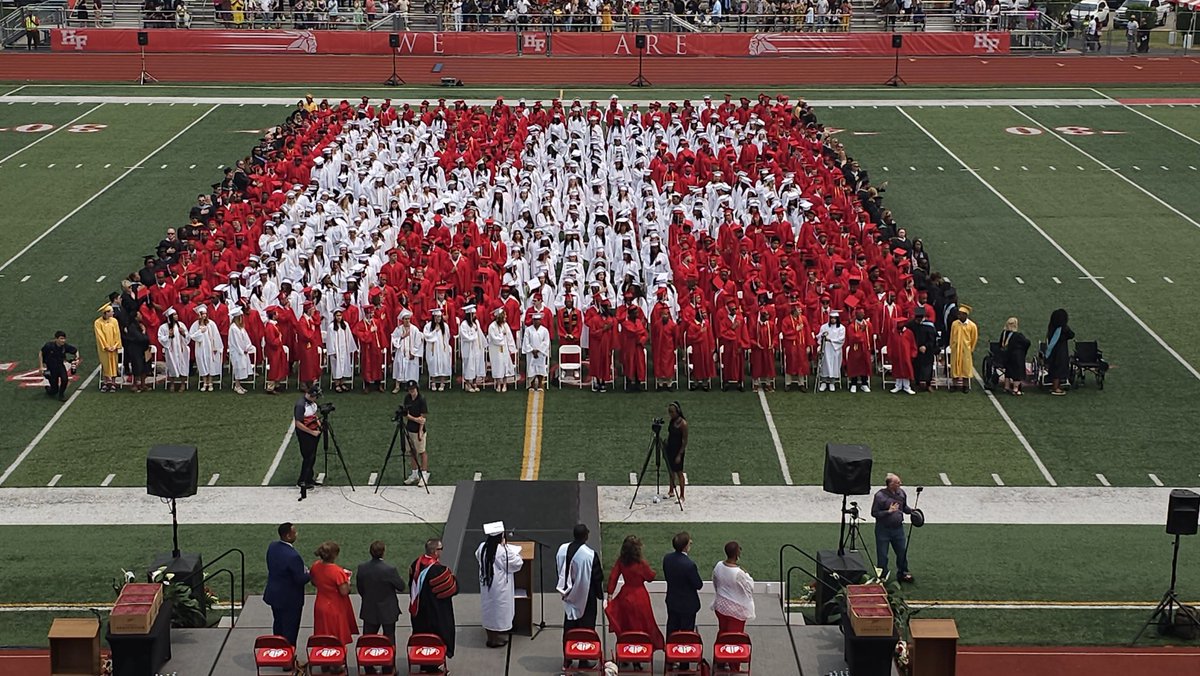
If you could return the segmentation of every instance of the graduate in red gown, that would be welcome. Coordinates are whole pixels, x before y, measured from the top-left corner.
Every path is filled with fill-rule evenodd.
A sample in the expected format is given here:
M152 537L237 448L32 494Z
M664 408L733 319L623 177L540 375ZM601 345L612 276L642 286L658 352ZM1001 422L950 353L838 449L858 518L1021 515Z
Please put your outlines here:
M269 393L274 395L277 384L287 380L289 373L289 363L287 354L284 348L285 344L278 317L291 312L277 306L271 306L266 309L268 321L264 326L265 357L268 365L265 390Z
M749 346L749 337L744 316L739 311L736 299L731 297L726 302L726 308L718 312L715 322L717 343L721 351L721 384L723 391L732 383L740 390L744 390L745 351Z
M316 551L318 559L310 566L310 579L317 591L314 609L313 635L327 635L336 637L344 646L351 643L358 629L349 595L351 572L336 564L340 549L338 544L330 540L321 544Z
M676 380L677 361L677 350L679 342L679 329L676 323L667 311L657 312L657 317L651 320L650 331L653 365L653 370L656 380L656 391L668 390Z
M637 305L629 304L623 308L623 316L620 322L620 333L619 337L622 366L626 390L639 391L643 389L646 376L646 344L649 337L645 319Z
M888 337L886 346L888 360L892 368L892 375L895 380L895 385L889 392L896 393L902 391L908 394L916 394L910 383L914 377L914 360L917 355L917 348L914 336L907 323L907 317L897 317L895 324L895 329Z
M641 539L631 535L626 537L621 547L621 553L610 574L607 589L609 600L605 612L609 622L609 630L616 635L631 631L641 631L649 635L654 651L663 650L665 641L656 620L645 583L654 580L656 575L644 558ZM614 598L617 580L623 576L624 584Z
M299 353L299 378L302 388L306 389L313 384L319 382L321 371L320 349L322 345L322 337L320 329L320 319L311 301L305 301L304 306L304 312L297 321L296 332L296 342Z
M855 311L855 318L846 328L845 358L844 365L846 375L849 380L850 393L854 393L860 390L866 393L870 392L869 384L872 359L873 332L870 322L866 319L864 309L860 306Z
M791 312L780 321L781 341L785 379L785 389L797 389L807 392L807 377L811 373L810 352L812 345L812 333L809 329L800 304L791 303Z
M605 392L607 383L613 380L612 365L612 354L616 340L616 321L615 314L608 299L602 299L598 308L594 306L588 310L587 323L589 329L588 370L592 380L592 391Z
M385 350L389 345L389 333L377 316L373 305L366 305L364 319L360 321L355 330L355 336L359 346L362 376L364 381L364 391L371 391L376 389L381 392L385 391L384 375Z
M710 380L716 375L715 356L715 340L710 317L703 307L697 307L689 313L690 317L686 322L683 332L685 346L691 349L689 360L691 371L691 380L699 384L702 389L706 391L710 389ZM694 383L690 389L696 389Z
M754 392L761 389L773 392L776 378L775 350L778 344L778 335L774 318L767 306L760 306L756 325L751 330L752 334L750 352L750 370Z

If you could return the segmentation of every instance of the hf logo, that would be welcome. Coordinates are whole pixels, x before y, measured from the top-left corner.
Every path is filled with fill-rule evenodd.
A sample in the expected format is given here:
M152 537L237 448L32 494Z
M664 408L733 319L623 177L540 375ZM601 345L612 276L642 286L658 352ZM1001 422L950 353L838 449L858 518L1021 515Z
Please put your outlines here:
M544 53L546 51L547 41L545 34L530 32L525 32L522 47L522 52Z
M74 29L62 29L62 45L72 47L75 51L80 51L84 50L88 41L88 36Z
M975 34L973 48L976 50L981 50L989 54L997 52L1000 42L1000 38L991 36L993 35L981 32Z

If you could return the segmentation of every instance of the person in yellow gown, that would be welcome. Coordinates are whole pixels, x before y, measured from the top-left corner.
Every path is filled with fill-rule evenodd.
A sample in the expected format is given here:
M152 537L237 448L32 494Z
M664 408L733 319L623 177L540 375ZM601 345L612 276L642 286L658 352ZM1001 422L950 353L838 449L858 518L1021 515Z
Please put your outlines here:
M957 309L957 318L950 326L950 341L949 345L951 352L950 374L952 381L951 390L957 388L965 393L969 391L969 385L973 372L973 355L978 339L978 329L976 324L970 320L971 307L967 305L960 305Z
M113 309L110 304L106 303L97 310L101 316L94 321L94 331L96 339L102 378L101 392L117 391L118 387L117 383L118 367L118 352L121 346L121 333L118 321L114 317Z

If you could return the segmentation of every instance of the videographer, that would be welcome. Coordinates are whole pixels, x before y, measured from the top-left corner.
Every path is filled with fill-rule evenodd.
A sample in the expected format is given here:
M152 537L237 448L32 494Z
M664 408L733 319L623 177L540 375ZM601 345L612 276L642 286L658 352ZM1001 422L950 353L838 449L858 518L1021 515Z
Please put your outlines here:
M418 384L416 380L409 380L406 384L407 393L403 402L401 411L405 421L405 432L408 442L412 471L404 483L409 486L423 481L427 484L429 479L428 462L426 450L426 418L428 410L426 401L419 391Z
M41 372L48 382L46 392L48 396L57 396L60 401L66 401L66 394L69 378L67 362L71 362L71 371L76 370L81 363L77 348L66 341L67 334L61 330L55 332L54 340L44 344L39 351L39 363Z
M319 385L311 385L297 402L294 408L294 424L302 460L300 475L296 484L305 490L314 488L316 484L313 475L318 443L321 435L321 424L318 416L319 408L317 402L322 395Z
M675 401L668 405L669 420L664 452L668 468L670 490L667 497L674 497L677 486L679 503L684 503L685 484L684 473L684 464L688 441L688 424L680 406L679 402Z

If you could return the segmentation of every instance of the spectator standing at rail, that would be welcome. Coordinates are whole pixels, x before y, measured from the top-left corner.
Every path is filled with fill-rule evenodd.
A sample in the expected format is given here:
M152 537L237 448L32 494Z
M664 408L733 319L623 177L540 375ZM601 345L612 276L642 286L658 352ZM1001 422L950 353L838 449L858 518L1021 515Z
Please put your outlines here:
M31 11L27 11L24 22L27 41L27 50L37 50L40 46L40 19Z

